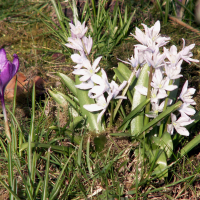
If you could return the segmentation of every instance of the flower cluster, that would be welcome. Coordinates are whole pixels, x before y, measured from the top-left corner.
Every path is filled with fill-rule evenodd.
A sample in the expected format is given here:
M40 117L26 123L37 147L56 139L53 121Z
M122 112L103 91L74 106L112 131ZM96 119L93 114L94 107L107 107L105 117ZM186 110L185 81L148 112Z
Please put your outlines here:
M89 57L92 48L93 42L92 37L86 37L85 34L87 32L87 28L84 21L82 25L78 20L75 25L71 23L69 24L71 28L71 37L68 38L68 42L66 46L75 50L80 53L75 53L71 55L71 59L77 64L74 68L73 74L81 76L79 80L83 83L76 85L77 88L85 90L89 90L88 95L91 98L95 99L96 104L84 105L84 108L90 112L101 111L97 118L97 122L99 122L102 116L106 110L109 104L112 99L126 99L126 97L118 96L119 92L124 88L128 81L124 81L119 87L115 81L108 82L108 79L105 71L99 67L98 66L100 61L102 57L96 58L92 64ZM101 76L98 75L97 72L101 72Z
M172 103L172 100L168 99L169 93L177 88L177 85L173 85L176 79L182 77L181 73L181 65L183 60L189 63L192 62L199 62L198 60L190 58L193 56L191 50L194 48L195 44L192 44L188 46L185 46L185 41L183 38L183 47L181 51L177 53L177 47L174 45L168 49L164 47L162 53L160 53L160 47L162 47L168 43L170 39L169 37L163 37L159 34L160 30L160 23L158 20L153 27L149 28L144 24L142 24L144 28L145 33L136 27L135 35L131 34L142 44L135 45L135 51L134 49L135 56L128 60L130 62L122 61L129 64L133 67L140 65L142 67L145 63L153 67L153 71L151 83L151 105L152 111L146 114L149 118L153 118L157 117L159 113L163 111L164 106L166 106ZM181 93L179 98L183 101L182 105L179 109L180 114L180 118L176 121L176 117L172 112L171 117L173 123L168 125L168 132L173 135L174 127L179 134L188 136L190 134L184 126L186 126L194 121L188 116L195 115L195 110L189 105L195 105L195 101L192 99L192 95L195 93L195 89L191 88L188 89L188 81L186 81L184 85ZM135 89L143 95L147 95L148 89L143 86L135 86ZM163 99L167 98L167 100Z

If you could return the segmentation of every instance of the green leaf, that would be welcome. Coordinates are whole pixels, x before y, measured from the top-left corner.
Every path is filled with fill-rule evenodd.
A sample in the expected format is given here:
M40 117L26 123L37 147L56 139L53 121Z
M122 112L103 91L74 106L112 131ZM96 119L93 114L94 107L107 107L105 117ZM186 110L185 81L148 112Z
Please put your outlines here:
M101 152L104 148L105 145L107 141L107 139L105 135L100 135L94 138L95 151L97 152Z
M0 183L6 188L7 191L8 189L9 193L11 193L13 195L16 200L20 200L20 199L14 191L12 190L11 189L4 181L0 179Z
M50 150L51 148L48 149L47 157L46 166L45 173L45 177L43 190L42 199L45 200L47 199L48 191L48 185L49 175L49 171L50 157Z
M156 163L157 167L153 170L152 175L153 176L155 175L161 177L168 177L167 161L166 156L164 151L160 150L161 151L157 150L154 150L152 151L155 156L156 156L158 157L154 159L156 159ZM158 154L155 152L159 152Z
M102 126L100 122L98 124L97 121L97 117L99 112L90 112L88 111L82 106L90 104L95 104L95 103L94 99L88 97L88 90L83 90L77 89L77 96L79 100L80 104L80 108L83 116L86 116L86 124L89 129L93 131L99 132L102 131ZM78 84L82 83L79 80L79 78L76 74L75 79L76 77L76 83Z
M68 152L69 151L69 147L65 146L61 146L48 144L38 143L34 142L36 143L32 142L34 143L31 143L31 148L37 147L42 148L47 148L47 149L51 147L51 149L55 151L59 151L60 153L60 151L64 153L64 152ZM22 151L28 148L29 145L28 141L27 143L23 143L21 146L20 151Z
M60 92L55 90L51 90L49 89L48 91L49 93L53 98L60 106L65 107L69 104L68 103L78 112L80 108L79 107L71 98Z
M70 78L66 75L62 73L57 73L57 74L61 79L66 86L74 95L75 96L77 97L77 88L75 86L75 82Z
M141 130L143 126L144 115L143 113L132 119L131 124L131 133L134 135ZM138 79L136 85L145 86L143 87L148 87L148 82L149 78L148 74L149 68L148 64L145 64L142 69L141 71ZM146 100L146 96L145 96L141 94L136 90L134 88L134 92L132 104L132 110L134 109L140 104L144 101Z
M65 164L57 179L52 191L50 194L49 200L52 200L56 198L58 193L60 192L60 189L63 184L63 182L65 179L64 173L67 167L69 162L70 162L71 157L74 155L75 151L70 155L70 156L65 163Z
M130 112L128 116L124 119L122 123L118 129L119 130L120 130L124 131L127 127L130 122L131 119L139 114L140 114L141 111L145 105L149 103L150 99L147 99L145 100L141 103L133 110Z
M188 143L181 149L180 155L181 157L185 155L186 154L200 143L200 134L198 135Z
M139 135L150 128L157 124L158 122L162 120L180 107L182 104L181 100L180 102L179 100L177 103L169 107L163 112L160 114L146 125L147 126L141 127L143 128L139 131L137 132L139 133L135 133L135 135Z
M164 150L167 156L167 158L170 158L172 154L173 150L173 142L171 138L171 136L168 132L164 132L164 133L161 138L153 136L152 137L153 140L157 146Z

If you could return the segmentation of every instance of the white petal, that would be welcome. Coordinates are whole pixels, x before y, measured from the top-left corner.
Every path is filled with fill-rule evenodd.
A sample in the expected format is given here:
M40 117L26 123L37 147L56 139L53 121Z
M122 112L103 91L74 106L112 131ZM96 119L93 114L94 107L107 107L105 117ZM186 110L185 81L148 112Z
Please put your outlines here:
M189 131L184 127L177 127L175 126L176 131L177 131L180 135L189 136Z
M145 87L140 85L136 85L138 86L135 86L135 89L141 94L147 96L147 90L149 90Z
M87 105L82 106L87 110L91 112L99 111L103 109L104 109L104 107L96 104L91 104Z

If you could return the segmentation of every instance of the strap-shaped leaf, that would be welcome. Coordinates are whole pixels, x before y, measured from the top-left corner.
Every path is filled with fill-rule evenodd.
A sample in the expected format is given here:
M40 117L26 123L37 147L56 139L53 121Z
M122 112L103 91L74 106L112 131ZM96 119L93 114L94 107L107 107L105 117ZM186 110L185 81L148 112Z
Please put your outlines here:
M51 91L53 90L48 90L49 93L57 103L63 107L65 107L68 103L77 111L79 111L80 107L79 109L79 105L78 105L71 99L67 96L60 92L55 90Z
M139 135L150 128L157 124L158 122L162 120L173 112L179 108L182 104L181 100L180 102L179 100L177 103L169 107L163 112L156 117L156 118L149 122L146 126L142 127L142 128L139 132L134 134L135 135Z
M156 159L156 163L157 167L154 170L151 175L153 176L155 175L161 177L159 176L163 177L167 177L168 176L167 161L165 153L163 150L154 150L152 151L153 153L156 157L153 159Z
M94 104L96 104L95 103L94 99L88 97L88 90L83 90L77 89L77 96L79 100L80 105L80 109L83 116L86 116L86 122L87 126L90 130L98 132L102 131L102 126L100 122L98 124L97 121L98 113L100 112L90 112L83 108L83 105ZM77 85L81 83L78 76L76 75L75 77Z
M77 88L75 86L75 82L70 78L66 75L62 73L57 73L57 74L61 79L66 86L74 95L75 96L77 97Z
M161 138L157 137L155 137L153 136L152 138L155 144L165 151L165 152L167 156L167 158L170 158L172 154L173 150L173 143L171 137L171 135L167 132L165 132L162 136Z
M133 110L130 112L128 116L124 119L122 123L118 129L119 130L120 130L124 131L127 127L131 119L137 115L140 114L141 111L146 104L149 103L150 99L147 99L145 100L141 103Z
M200 134L198 135L188 143L187 142L187 146L186 144L181 150L181 154L180 152L181 157L185 155L186 154L200 143Z
M132 118L131 125L131 133L134 135L141 130L143 126L144 114L141 114L139 115L133 119ZM148 82L149 78L148 74L149 68L148 64L145 64L142 69L139 77L137 81L136 85L140 85L146 87L148 87ZM134 92L132 104L132 110L134 109L144 101L145 101L146 97L138 92L138 91L134 89Z

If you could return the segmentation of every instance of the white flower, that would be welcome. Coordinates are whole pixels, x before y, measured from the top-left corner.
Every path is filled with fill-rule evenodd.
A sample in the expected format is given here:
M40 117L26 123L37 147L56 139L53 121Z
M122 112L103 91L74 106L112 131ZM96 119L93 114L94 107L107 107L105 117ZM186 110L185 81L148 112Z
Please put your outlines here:
M172 80L177 79L183 76L183 75L180 74L181 70L181 65L183 61L184 60L180 60L175 66L173 66L165 64L165 72L168 78Z
M192 88L188 88L188 80L187 80L184 85L182 89L181 93L179 97L184 103L187 103L192 105L196 105L196 102L192 99L192 95L195 93L196 89Z
M87 31L88 27L85 27L85 20L82 25L80 21L77 21L75 26L71 23L69 23L71 29L72 35L73 33L75 37L76 35L76 37L81 39L85 34Z
M91 98L97 98L102 95L103 95L103 93L110 90L110 87L106 73L103 69L101 69L102 77L99 77L101 76L94 74L96 75L93 75L91 79L94 83L98 84L99 85L95 85L88 93L88 96ZM96 95L91 95L94 94Z
M189 134L188 130L184 127L182 127L190 124L195 120L192 120L191 118L184 114L181 114L181 117L177 120L175 119L177 119L175 115L172 112L171 115L172 124L168 124L167 127L168 134L169 132L172 135L174 131L174 127L176 130L180 135L189 136Z
M137 48L135 48L134 51L134 58L132 54L131 59L128 59L128 63L127 61L124 61L120 59L117 59L127 64L129 64L133 67L135 68L136 67L144 61L143 56L142 55L144 54L140 55L139 57L139 53Z
M153 88L161 90L162 93L164 91L162 90L172 91L178 87L175 85L169 85L169 83L170 79L166 77L164 80L163 77L161 70L159 68L157 69L156 69L152 79L151 85Z
M94 60L92 67L89 60L85 60L83 64L86 69L78 69L73 71L73 74L78 75L82 75L82 78L81 76L80 81L84 82L89 80L95 73L99 71L100 67L97 67L102 57L101 56Z
M135 35L132 35L143 45L135 45L141 50L148 50L154 52L156 48L156 47L160 47L166 44L170 38L162 37L161 37L159 33L160 31L160 22L159 20L150 28L149 28L144 24L142 24L145 30L145 35L140 29L136 28Z
M185 46L185 41L182 37L183 43L183 47L182 49L179 53L181 58L187 62L190 63L190 61L193 62L199 62L199 60L195 59L190 58L193 56L192 52L189 51L192 50L194 48L195 44L192 44L186 47Z
M163 101L159 106L158 103L152 103L152 111L149 112L151 113L146 114L147 117L152 118L156 118L157 117L159 112L162 112L164 107L165 101Z
M72 49L74 49L79 51L84 52L84 50L81 39L80 38L76 38L68 37L68 42L70 42L64 45Z
M93 41L91 37L89 36L88 38L84 36L82 39L78 38L69 37L68 40L68 42L70 43L64 44L68 47L72 49L78 50L81 54L81 55L85 53L90 54L91 49L93 44ZM84 47L83 45L84 43ZM85 51L86 49L86 52Z
M72 61L78 64L75 66L74 67L74 68L79 69L81 69L84 65L84 61L88 59L86 58L85 54L80 55L78 54L72 54L71 57Z
M94 112L102 110L98 116L97 118L97 122L99 122L102 116L105 112L112 98L112 96L108 96L106 101L106 99L105 99L104 95L102 95L97 98L97 102L96 104L84 105L83 107L87 110L91 112Z
M92 48L93 42L92 38L89 36L88 38L84 36L82 39L82 40L84 44L88 55L90 54Z
M110 84L110 89L109 94L112 95L113 100L114 99L125 99L128 97L122 96L118 96L119 92L126 86L127 82L128 81L123 81L121 85L119 87L118 84L114 81L113 80Z
M177 47L174 45L173 44L170 48L170 50L169 50L164 47L164 52L166 55L166 56L170 62L171 66L175 66L179 61L180 59L180 55L181 54L177 53Z
M90 78L88 81L84 82L80 83L82 84L76 85L75 86L75 87L83 90L87 90L93 88L94 86L93 80L92 82Z
M186 103L183 103L179 109L178 110L182 115L183 113L187 115L191 115L190 116L195 114L196 113L195 108L194 110L191 106L190 108L190 104Z
M161 99L166 98L168 96L165 90L161 90L159 91L158 89L152 88L151 93L151 103L158 103L158 100ZM135 86L135 89L141 94L147 96L147 88L143 86L139 85Z
M160 55L159 50L160 49L156 48L154 53L150 54L152 53L146 53L145 56L146 54L145 58L149 66L153 66L154 68L158 68L164 65L164 60L166 57L165 53L161 54Z

